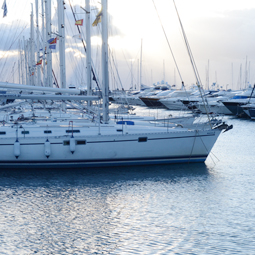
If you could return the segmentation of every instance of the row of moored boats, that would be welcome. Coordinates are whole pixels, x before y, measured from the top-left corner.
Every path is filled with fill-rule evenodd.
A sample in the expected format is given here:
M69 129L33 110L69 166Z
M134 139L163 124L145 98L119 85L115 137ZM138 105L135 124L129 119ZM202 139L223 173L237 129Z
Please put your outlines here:
M190 110L205 114L206 112L210 113L228 115L235 115L239 117L250 117L251 119L255 119L255 98L254 90L251 86L244 90L207 90L203 91L203 95L204 103L198 89L189 89L173 90L170 86L164 85L157 85L159 86L145 87L139 91L126 92L125 90L112 92L111 99L114 103L133 105L138 105L156 108L166 108L170 110Z

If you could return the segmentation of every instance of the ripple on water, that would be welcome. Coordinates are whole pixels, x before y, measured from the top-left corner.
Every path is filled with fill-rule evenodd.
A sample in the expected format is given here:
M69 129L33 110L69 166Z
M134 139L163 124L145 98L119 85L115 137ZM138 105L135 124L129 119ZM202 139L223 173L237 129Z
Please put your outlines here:
M228 158L224 143L220 139L218 148L214 148L222 154L216 156L221 160L215 165L210 159L206 164L176 165L84 170L68 170L10 171L0 170L0 254L148 254L252 254L255 247L255 235L254 222L255 216L253 191L255 180L251 160L241 167L241 162L237 160L230 164L232 155ZM225 162L220 158L227 157Z

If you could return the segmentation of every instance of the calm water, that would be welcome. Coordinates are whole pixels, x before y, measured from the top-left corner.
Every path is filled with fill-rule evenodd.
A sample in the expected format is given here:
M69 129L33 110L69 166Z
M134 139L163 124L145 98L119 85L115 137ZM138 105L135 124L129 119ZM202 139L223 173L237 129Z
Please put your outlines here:
M255 138L254 134L255 123L249 120L227 119L234 125L234 129L221 135L215 146L211 155L204 164L185 164L156 166L104 169L34 170L0 170L0 254L136 254L255 254Z

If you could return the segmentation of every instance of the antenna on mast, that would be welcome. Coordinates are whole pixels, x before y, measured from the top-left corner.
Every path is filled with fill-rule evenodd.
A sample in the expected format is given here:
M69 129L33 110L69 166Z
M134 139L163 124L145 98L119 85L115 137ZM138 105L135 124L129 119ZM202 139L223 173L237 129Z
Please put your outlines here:
M142 86L142 53L143 39L141 39L141 44L140 59L140 90Z

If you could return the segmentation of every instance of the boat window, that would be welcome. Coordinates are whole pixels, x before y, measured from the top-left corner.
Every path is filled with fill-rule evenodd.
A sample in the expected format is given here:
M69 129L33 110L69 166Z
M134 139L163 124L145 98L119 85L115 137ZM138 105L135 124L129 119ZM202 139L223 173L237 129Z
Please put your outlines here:
M86 140L79 140L75 142L77 143L75 144L80 145L85 145L86 144Z
M6 133L7 132L2 132L1 130L0 135L5 135Z
M21 134L29 134L29 131L21 131Z
M85 145L86 144L86 140L76 140L75 143L76 141L76 145ZM65 140L67 141L63 141L63 145L65 146L69 146L70 144L70 140Z
M80 130L66 130L66 133L80 133Z
M68 139L67 141L63 141L63 145L65 146L70 145L70 141Z
M50 130L45 130L44 132L45 134L49 134L53 132Z
M122 132L124 130L120 129L115 130L118 132Z
M147 137L139 137L138 140L138 142L147 142Z

